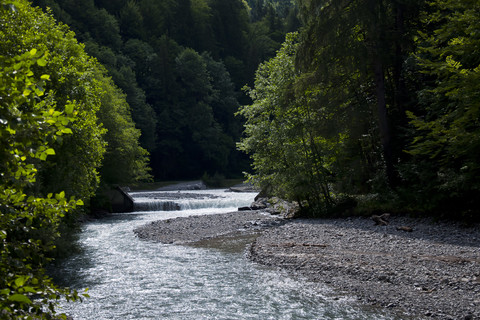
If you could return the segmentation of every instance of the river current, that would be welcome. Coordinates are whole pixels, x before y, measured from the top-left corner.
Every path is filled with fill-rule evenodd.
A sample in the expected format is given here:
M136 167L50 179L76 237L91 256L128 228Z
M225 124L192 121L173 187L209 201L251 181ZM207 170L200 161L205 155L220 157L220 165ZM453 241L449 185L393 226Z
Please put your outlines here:
M187 191L198 196L184 200L178 193L172 193L172 199L165 199L165 192L160 199L155 199L154 193L135 192L131 194L141 211L116 214L106 218L84 224L78 242L81 251L61 263L53 274L60 283L81 291L88 287L90 297L82 302L62 303L60 310L78 320L125 319L220 319L276 319L394 319L383 315L376 314L355 304L352 298L338 296L325 286L291 278L281 272L257 265L247 260L244 255L245 249L252 238L242 237L205 241L196 245L179 245L154 243L137 239L133 231L137 227L156 220L195 215L231 212L242 206L248 206L256 194L226 192L222 190ZM165 206L160 203L171 202Z

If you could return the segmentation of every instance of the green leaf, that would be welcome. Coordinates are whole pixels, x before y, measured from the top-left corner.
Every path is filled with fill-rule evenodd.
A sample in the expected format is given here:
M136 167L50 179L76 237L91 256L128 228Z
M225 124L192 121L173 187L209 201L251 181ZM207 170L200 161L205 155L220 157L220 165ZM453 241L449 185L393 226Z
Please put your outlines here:
M32 304L32 302L27 296L20 294L15 294L13 295L8 297L8 300L16 302L31 304Z
M58 200L64 199L65 197L65 192L63 191L55 195L55 198Z
M3 295L8 295L10 293L10 289L6 288L1 290L0 289L0 294Z
M29 51L31 52L29 52L31 56L33 56L37 53L37 49L33 48L33 49Z
M68 104L67 106L66 104L65 111L68 114L72 114L74 109L74 108L73 104Z
M25 283L28 278L29 277L23 276L19 276L19 277L15 279L15 285L18 287L22 287Z
M37 292L34 288L29 286L26 286L22 288L25 292L33 293L37 293Z
M38 59L37 62L38 65L43 67L44 66L48 65L47 64L46 60L42 57L43 58Z
M46 74L43 74L40 78L43 80L49 80L50 79L50 75Z
M51 148L49 148L44 152L48 155L55 155L55 150Z

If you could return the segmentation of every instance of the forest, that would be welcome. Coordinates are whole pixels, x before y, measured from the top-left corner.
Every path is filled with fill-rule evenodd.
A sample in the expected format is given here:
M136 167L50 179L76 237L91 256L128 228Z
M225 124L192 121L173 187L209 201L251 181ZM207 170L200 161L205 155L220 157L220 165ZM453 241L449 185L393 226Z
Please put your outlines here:
M147 0L137 1L67 1L35 0L32 4L50 9L55 18L69 26L75 33L77 39L85 45L85 51L99 61L107 70L113 81L125 94L136 126L141 132L140 143L150 154L150 164L155 180L200 178L203 174L239 178L249 167L249 159L234 146L242 134L242 120L234 115L240 105L250 102L241 89L246 83L253 83L254 74L259 63L274 56L284 39L286 32L295 31L299 25L294 6L288 1L253 1L249 4L243 1L202 0L160 1Z
M480 218L478 209L480 137L479 80L480 64L478 27L480 4L476 1L437 0L433 1L349 1L297 1L303 25L298 34L290 34L275 57L261 65L256 74L254 87L247 90L254 103L241 108L239 113L246 118L245 135L239 145L240 149L249 153L253 160L254 171L249 178L284 198L298 201L308 215L317 216L347 213L369 214L379 212L422 214L469 220Z
M480 159L480 2L471 0L296 0L114 0L57 1L49 0L1 0L0 13L0 213L0 302L2 319L53 318L56 298L80 299L82 294L57 287L45 274L45 266L53 259L62 228L78 219L78 215L92 204L102 204L101 190L146 180L195 179L204 176L243 177L244 171L249 180L273 195L299 203L304 215L314 217L385 212L433 216L471 221L479 219Z

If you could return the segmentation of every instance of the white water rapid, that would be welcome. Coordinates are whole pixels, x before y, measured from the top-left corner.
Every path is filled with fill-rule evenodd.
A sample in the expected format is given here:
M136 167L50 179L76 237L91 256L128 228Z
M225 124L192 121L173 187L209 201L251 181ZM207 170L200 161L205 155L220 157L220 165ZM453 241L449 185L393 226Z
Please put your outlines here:
M204 190L200 191L170 192L131 192L138 212L123 213L84 224L78 241L81 251L60 264L53 276L62 283L81 291L89 287L90 298L81 303L61 303L61 310L77 320L179 319L186 320L217 319L221 320L256 319L262 320L301 319L392 319L385 316L370 313L354 304L352 300L332 295L326 287L293 279L279 272L252 263L244 257L244 250L250 240L243 237L223 241L215 240L199 245L168 245L139 240L132 231L137 227L156 220L186 216L236 211L237 207L250 205L255 194L226 192L222 190Z

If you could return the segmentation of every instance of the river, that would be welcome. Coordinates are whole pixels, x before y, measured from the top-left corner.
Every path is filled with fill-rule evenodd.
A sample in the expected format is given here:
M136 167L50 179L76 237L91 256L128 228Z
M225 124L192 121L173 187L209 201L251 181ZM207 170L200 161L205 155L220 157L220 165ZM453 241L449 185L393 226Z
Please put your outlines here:
M236 211L237 207L250 205L255 195L251 193L235 193L222 190L187 191L198 196L186 200L172 191L172 199L152 199L152 193L135 192L131 193L140 211L116 214L106 218L84 224L78 242L81 251L58 265L54 276L60 282L80 291L88 288L90 297L83 302L61 303L61 311L71 315L75 320L128 319L278 319L394 319L358 306L351 298L339 296L325 286L291 278L281 272L254 264L245 258L244 251L251 238L243 237L206 241L199 245L179 245L154 243L137 239L132 231L137 227L156 220L186 216ZM208 197L200 196L209 193Z

